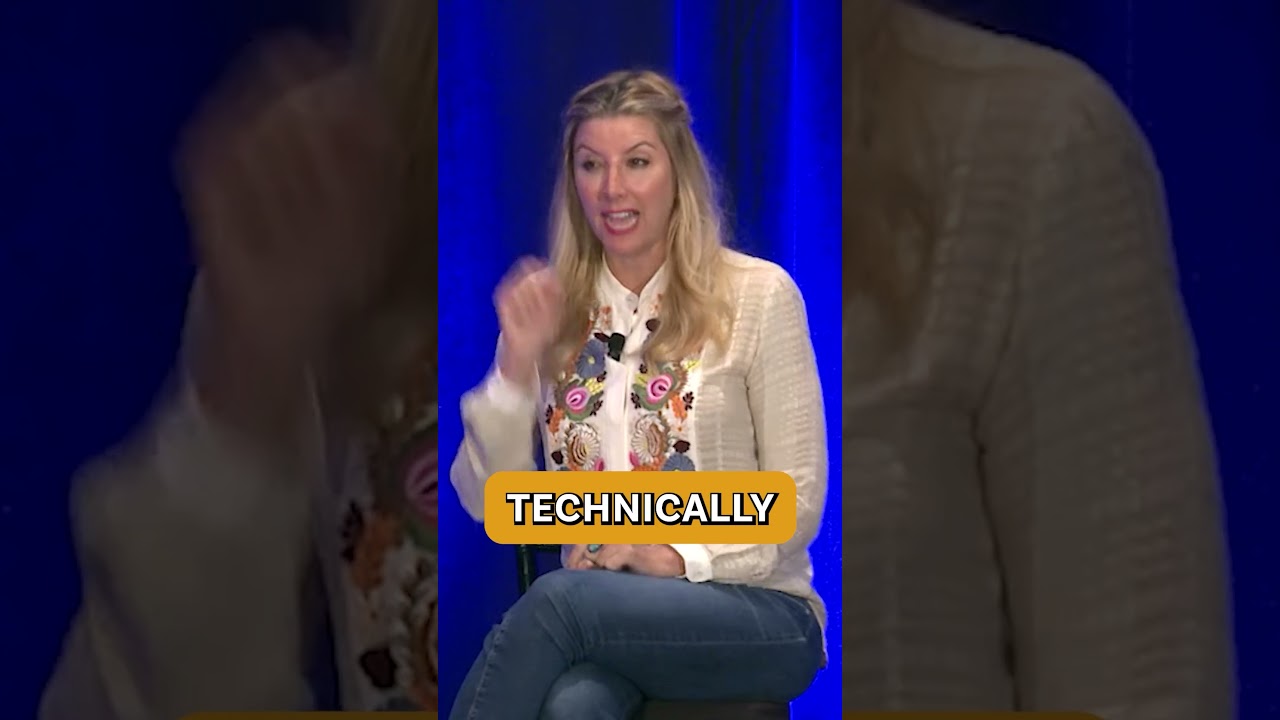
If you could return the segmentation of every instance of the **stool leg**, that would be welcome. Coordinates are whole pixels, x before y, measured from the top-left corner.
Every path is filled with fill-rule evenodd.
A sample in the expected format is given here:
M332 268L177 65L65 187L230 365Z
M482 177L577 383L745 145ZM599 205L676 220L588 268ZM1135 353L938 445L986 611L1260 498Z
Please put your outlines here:
M522 596L530 587L537 575L536 562L533 549L526 545L518 545L516 549L519 591Z

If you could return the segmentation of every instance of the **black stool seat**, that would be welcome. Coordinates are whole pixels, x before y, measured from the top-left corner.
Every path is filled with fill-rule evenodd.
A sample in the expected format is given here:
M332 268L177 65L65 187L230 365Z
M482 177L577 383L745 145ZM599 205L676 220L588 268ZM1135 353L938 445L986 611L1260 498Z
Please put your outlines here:
M645 702L639 715L639 720L790 720L789 704L761 702L738 702L658 701L654 700Z

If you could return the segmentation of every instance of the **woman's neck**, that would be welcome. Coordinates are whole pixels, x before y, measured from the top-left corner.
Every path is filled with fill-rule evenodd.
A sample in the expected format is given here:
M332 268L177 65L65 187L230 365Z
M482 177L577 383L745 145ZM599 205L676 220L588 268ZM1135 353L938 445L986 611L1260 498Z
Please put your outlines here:
M620 257L605 255L605 262L608 269L623 286L633 293L639 295L645 287L657 273L665 260L665 252L659 252L651 255L635 257Z

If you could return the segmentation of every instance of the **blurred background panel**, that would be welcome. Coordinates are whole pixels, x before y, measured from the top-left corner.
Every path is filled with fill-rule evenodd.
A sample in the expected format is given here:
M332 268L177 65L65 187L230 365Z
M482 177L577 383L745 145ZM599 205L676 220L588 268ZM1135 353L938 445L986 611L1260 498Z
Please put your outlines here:
M193 269L187 229L173 179L173 154L179 131L204 95L246 45L265 34L293 27L333 36L343 32L344 0L117 0L112 2L9 0L0 4L0 718L31 718L80 595L70 536L67 492L72 473L87 460L122 439L142 417L172 366Z
M1275 649L1280 640L1280 578L1274 558L1280 550L1280 453L1275 448L1280 391L1280 210L1280 1L1258 0L1162 2L1158 0L930 0L930 4L985 25L1059 48L1084 60L1111 83L1148 136L1165 182L1184 299L1196 337L1206 396L1218 447L1231 553L1240 699L1238 716L1244 720L1280 717L1280 666Z
M343 10L338 0L119 0L115 2L12 0L0 4L0 605L0 716L31 718L79 592L66 515L68 482L73 469L120 438L138 421L171 366L192 266L170 162L177 131L228 61L255 35L283 25L338 28ZM838 55L837 19L828 0L757 3L668 0L615 6L586 2L452 2L442 6L441 265L445 447L449 454L461 435L449 407L487 368L497 332L488 297L509 260L541 243L555 155L558 113L572 90L615 66L650 65L673 72L689 92L698 131L731 194L740 244L776 260L796 274L808 303L832 420L838 417L837 285L822 266L839 254L837 207L839 123L831 67ZM1280 403L1277 269L1280 265L1280 2L1260 0L1160 2L1156 0L952 0L946 9L964 18L1059 47L1085 60L1113 84L1151 139L1166 180L1186 303L1194 326L1221 460L1232 555L1243 719L1280 717L1280 686L1273 647L1280 638L1280 577L1275 572L1280 459L1273 445ZM445 568L442 650L445 693L455 690L486 629L515 597L514 559L461 513L451 495L442 503ZM839 515L831 511L817 550L820 585L829 602L838 603ZM815 717L838 702L835 666L796 708L796 718ZM833 464L831 507L839 507L839 466ZM837 611L830 636L839 639Z

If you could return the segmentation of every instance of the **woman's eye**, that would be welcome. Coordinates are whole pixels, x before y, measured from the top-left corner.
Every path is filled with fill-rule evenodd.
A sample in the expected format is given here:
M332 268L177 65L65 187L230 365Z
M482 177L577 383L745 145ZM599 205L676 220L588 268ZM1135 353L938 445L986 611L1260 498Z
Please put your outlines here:
M580 162L580 168L586 171L590 171L595 169L598 167L598 163L594 160L585 160Z
M634 168L640 168L647 167L651 162L646 158L631 158L629 164Z

